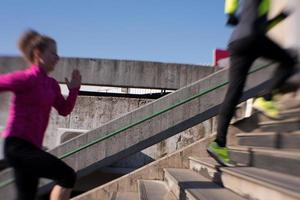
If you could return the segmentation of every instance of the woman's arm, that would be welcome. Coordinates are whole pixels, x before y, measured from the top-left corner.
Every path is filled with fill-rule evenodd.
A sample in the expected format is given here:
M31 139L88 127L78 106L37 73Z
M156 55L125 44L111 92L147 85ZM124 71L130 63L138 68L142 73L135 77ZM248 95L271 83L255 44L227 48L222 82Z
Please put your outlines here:
M72 78L70 82L66 78L66 83L68 87L69 91L69 95L68 96L66 100L63 96L62 96L60 88L57 82L55 80L56 88L56 92L57 96L54 105L55 108L61 116L66 116L71 113L75 105L78 94L80 88L81 82L81 76L78 70L74 70L72 74Z
M1 74L0 77L0 92L5 91L10 91L15 92L23 90L30 84L29 81L29 75L24 71L18 71L7 74Z

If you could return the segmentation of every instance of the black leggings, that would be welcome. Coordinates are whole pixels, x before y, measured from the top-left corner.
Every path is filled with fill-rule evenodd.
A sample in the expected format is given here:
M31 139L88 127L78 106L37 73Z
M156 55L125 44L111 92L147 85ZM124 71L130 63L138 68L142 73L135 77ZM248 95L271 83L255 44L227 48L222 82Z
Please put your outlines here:
M276 70L271 81L270 87L265 92L264 98L271 101L272 95L272 91L278 88L294 73L295 69L296 60L293 58L284 50L278 45L267 37L265 36L254 36L239 40L234 42L229 45L229 50L231 55L230 59L229 78L229 84L228 89L220 110L219 115L217 130L217 137L216 142L222 147L226 146L226 140L228 128L231 119L234 114L235 108L239 101L243 92L243 89L247 78L247 74L250 68L253 63L257 58L262 57L276 61L280 64Z
M40 149L28 142L22 139L14 137L9 137L5 139L4 148L4 152L5 158L9 165L13 168L15 176L15 183L17 191L17 200L35 200L38 186L38 182L39 178L47 178L55 181L57 185L67 188L73 188L76 180L76 174L74 170L67 165L62 161L54 156Z

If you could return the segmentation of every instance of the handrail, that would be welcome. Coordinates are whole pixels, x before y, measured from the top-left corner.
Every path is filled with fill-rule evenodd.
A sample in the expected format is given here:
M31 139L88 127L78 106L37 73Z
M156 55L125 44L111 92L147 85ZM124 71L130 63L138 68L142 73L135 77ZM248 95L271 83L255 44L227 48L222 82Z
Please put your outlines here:
M58 156L59 159L63 159L72 155L80 151L100 142L110 138L121 133L122 132L153 118L159 115L169 111L179 106L195 99L213 91L228 84L229 82L230 81L226 81L222 83L221 83L216 86L199 92L199 93L179 102L174 104L169 107L157 112L138 121L128 125L115 131L111 133L101 137L87 144L66 153L60 156ZM271 63L258 67L248 72L248 75L254 73L270 66L274 64L276 62L271 62ZM13 178L8 180L1 183L0 184L0 189L13 182L14 180Z

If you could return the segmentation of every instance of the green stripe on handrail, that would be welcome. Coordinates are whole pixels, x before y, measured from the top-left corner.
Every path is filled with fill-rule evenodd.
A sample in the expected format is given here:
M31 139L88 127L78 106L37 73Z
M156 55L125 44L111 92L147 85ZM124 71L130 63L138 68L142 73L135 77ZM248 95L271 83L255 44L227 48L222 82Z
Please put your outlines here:
M155 113L143 119L126 126L109 134L95 140L87 144L73 150L62 155L57 158L62 159L63 159L78 152L91 146L95 144L110 138L122 132L142 123L168 111L173 109L179 106L195 99L208 93L226 85L230 82L226 81L212 88L204 90L193 96L179 102L167 108ZM270 66L276 62L271 62L271 63L261 66L251 71L247 74L251 74ZM5 181L0 184L0 189L13 182L14 180L15 179L10 179L6 181Z

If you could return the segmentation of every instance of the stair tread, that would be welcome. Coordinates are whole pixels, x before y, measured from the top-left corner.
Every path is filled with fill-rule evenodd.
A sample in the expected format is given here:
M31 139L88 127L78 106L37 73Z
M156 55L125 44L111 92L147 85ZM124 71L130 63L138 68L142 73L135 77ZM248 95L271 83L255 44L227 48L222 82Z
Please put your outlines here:
M152 180L139 180L138 185L139 183L139 191L140 199L147 200L167 200L165 199L172 200L176 200L175 196L170 192L168 188L166 183L162 181Z
M201 163L201 164L216 170L217 170L217 172L220 167L225 168L225 166L220 165L214 158L210 157L202 157L194 156L190 156L189 159L190 160L197 162L197 163ZM238 163L236 163L236 167L245 167L246 165Z
M219 167L222 166L211 157L203 157L195 156L191 156L190 155L189 160L192 160L198 162L207 166L215 168L215 167Z
M185 169L177 169L169 168L164 170L166 171L164 172L168 173L179 186L196 199L204 199L211 200L224 199L228 199L243 200L244 198L240 196L225 188L219 186L208 179L196 173L191 170Z
M192 157L193 160L198 162L203 165L217 169L224 173L232 174L233 175L252 182L255 182L268 187L274 188L283 192L289 193L293 193L294 196L300 197L300 190L299 192L300 184L300 178L295 176L293 176L286 174L253 167L222 167L218 164L215 163L214 159L201 158L197 157Z
M134 192L113 192L112 194L111 192L110 200L138 200L138 193Z
M248 133L238 133L234 136L239 137L255 136L267 136L271 135L272 136L278 134L275 132L250 132Z
M230 168L221 168L221 171L227 173L234 175L241 178L249 180L253 182L259 183L276 189L279 190L287 192L292 192L296 195L300 197L300 190L299 192L300 184L300 178L293 176L277 172L270 171L268 170L260 169L253 167L232 167Z
M300 161L300 151L297 149L280 149L270 148L256 147L240 146L230 146L229 149L231 151L236 151L249 152L253 152L261 154L265 154L270 155L276 157L281 157L295 159L299 159Z
M243 137L252 136L250 137L259 136L273 136L279 134L286 136L300 136L300 131L295 131L293 132L282 133L270 132L255 132L243 133L239 133L235 135L238 137Z
M292 151L293 149L295 152L299 152L300 146L300 133L297 129L297 131L285 132L263 132L243 133L239 133L235 135L237 139L239 146L244 146L249 147L260 148L262 147L272 149L283 149Z
M280 114L284 114L295 113L300 113L300 108L298 107L296 108L289 109L281 111L280 110Z
M300 122L300 119L298 118L292 118L288 119L278 120L273 120L261 122L259 124L260 126L267 125L274 125L279 124L277 125L282 124Z

